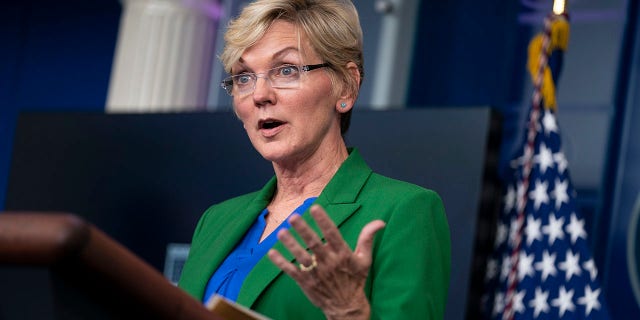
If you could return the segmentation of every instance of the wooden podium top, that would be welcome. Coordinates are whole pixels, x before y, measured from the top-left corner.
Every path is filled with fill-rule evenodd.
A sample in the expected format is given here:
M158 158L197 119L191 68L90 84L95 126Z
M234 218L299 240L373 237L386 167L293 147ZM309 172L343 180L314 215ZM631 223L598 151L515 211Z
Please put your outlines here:
M73 214L65 213L21 212L2 212L0 216L0 265L43 267L49 269L53 277L61 279L65 290L79 291L79 296L86 297L101 310L109 314L110 318L124 319L128 318L181 319L220 319L208 310L198 301L179 288L170 283L162 274L127 249L94 226ZM58 302L66 300L53 298ZM70 304L76 303L71 299Z

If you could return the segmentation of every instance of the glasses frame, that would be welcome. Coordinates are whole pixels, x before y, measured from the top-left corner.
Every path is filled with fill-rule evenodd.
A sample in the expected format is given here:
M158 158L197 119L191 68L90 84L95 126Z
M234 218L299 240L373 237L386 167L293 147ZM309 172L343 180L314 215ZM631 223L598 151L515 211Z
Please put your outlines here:
M288 66L293 66L298 67L301 72L309 72L318 69L331 66L327 63L323 63L319 64L303 65L287 64L269 69L264 72L260 73L244 73L236 75L232 75L222 80L220 84L224 91L231 96L233 96L233 78L240 76L250 76L254 81L252 89L241 95L247 95L251 93L255 90L256 83L258 78L263 78L268 79L271 85L271 80L268 75L270 71L280 68Z

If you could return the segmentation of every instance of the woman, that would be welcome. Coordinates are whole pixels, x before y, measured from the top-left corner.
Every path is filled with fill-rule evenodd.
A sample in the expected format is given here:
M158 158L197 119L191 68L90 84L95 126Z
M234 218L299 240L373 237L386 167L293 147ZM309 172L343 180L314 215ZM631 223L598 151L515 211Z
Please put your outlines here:
M358 95L363 73L362 48L362 33L355 8L349 0L259 0L247 6L238 18L232 21L225 36L226 45L220 59L231 76L223 81L223 86L233 97L234 110L242 122L252 144L262 156L273 164L275 175L262 190L235 198L213 206L204 213L195 231L189 257L184 267L180 286L205 303L214 294L219 294L275 319L370 319L443 318L449 280L450 248L449 232L442 202L434 192L372 173L356 149L347 149L343 137L348 128L351 111Z

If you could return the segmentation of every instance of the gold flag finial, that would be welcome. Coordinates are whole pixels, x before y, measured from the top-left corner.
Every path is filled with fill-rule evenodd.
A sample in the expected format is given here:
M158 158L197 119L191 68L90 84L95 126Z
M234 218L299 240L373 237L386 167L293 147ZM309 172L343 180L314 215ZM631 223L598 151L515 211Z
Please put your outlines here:
M561 15L565 13L566 11L566 0L554 0L553 9L554 14L559 15Z

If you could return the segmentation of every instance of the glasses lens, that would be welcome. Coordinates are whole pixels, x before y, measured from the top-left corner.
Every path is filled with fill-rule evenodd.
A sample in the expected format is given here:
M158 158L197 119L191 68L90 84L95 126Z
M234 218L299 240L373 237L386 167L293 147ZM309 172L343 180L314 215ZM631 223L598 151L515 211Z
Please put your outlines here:
M233 87L235 91L240 94L246 94L252 92L255 87L256 75L247 73L248 74L243 74L237 75L232 77L233 83Z
M227 77L221 82L221 86L229 95L233 95L233 81L232 77Z
M327 64L303 66L291 65L288 64L267 70L265 73L245 73L231 76L223 80L221 85L230 96L250 94L255 88L257 78L264 78L269 80L271 87L276 88L295 88L299 87L301 74L303 71L306 72L325 66Z
M269 78L273 87L278 88L294 88L298 86L300 77L300 67L295 65L284 65L279 67L274 68L269 71Z

